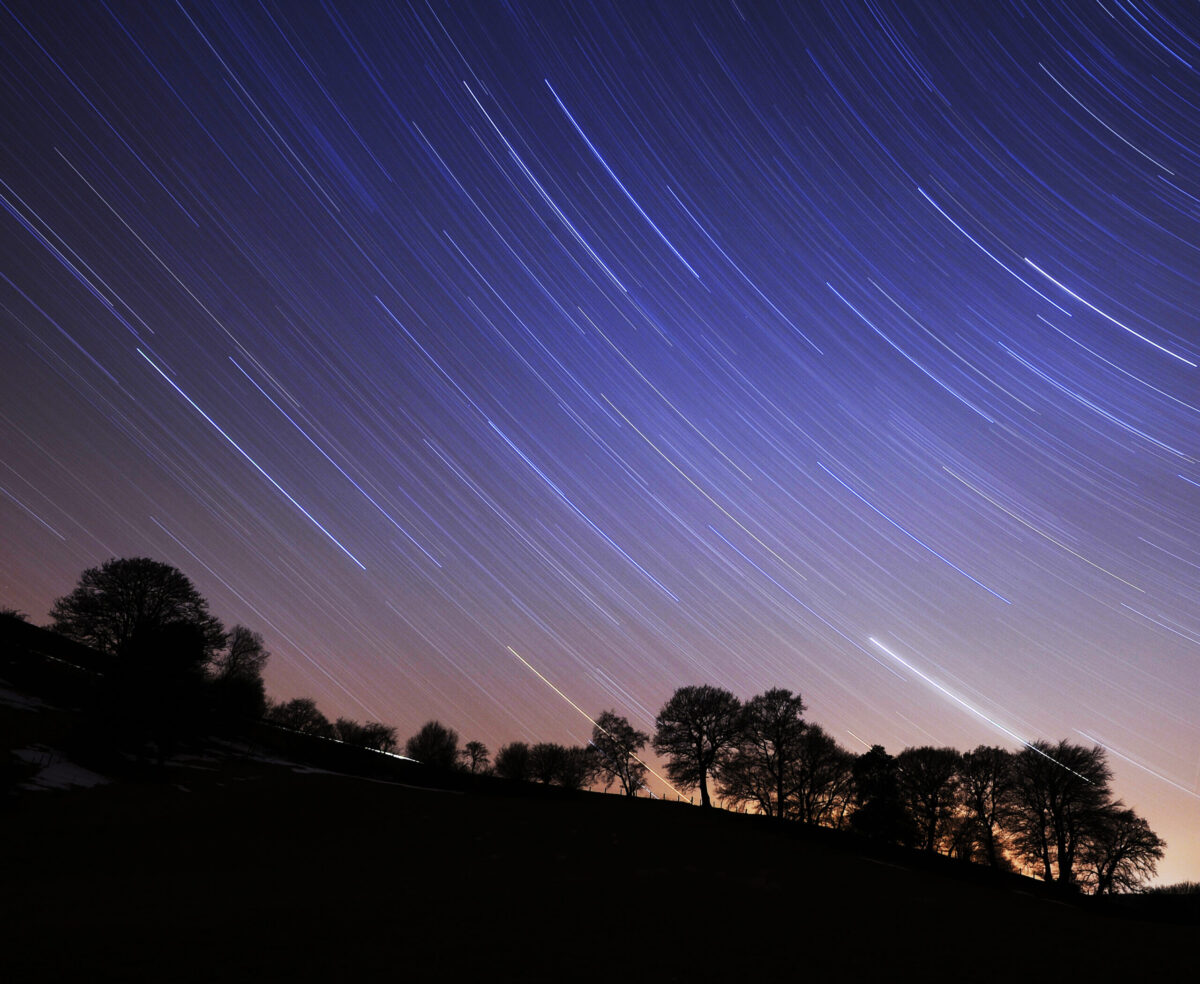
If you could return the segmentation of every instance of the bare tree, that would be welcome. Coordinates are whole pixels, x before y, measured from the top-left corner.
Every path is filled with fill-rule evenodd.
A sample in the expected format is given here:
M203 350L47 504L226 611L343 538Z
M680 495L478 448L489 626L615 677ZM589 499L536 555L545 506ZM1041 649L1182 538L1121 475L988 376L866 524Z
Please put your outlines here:
M947 833L958 804L960 754L956 749L922 746L903 749L896 759L901 799L917 828L919 846L927 852L936 852Z
M1025 860L1040 867L1045 880L1075 885L1075 863L1082 847L1111 803L1109 784L1112 776L1104 749L1099 746L1088 748L1064 741L1054 744L1044 741L1032 742L1016 756L1014 806L1007 819L1018 849Z
M634 728L625 717L617 715L615 711L604 711L596 720L592 738L592 746L596 749L598 772L606 781L606 789L616 782L627 796L634 796L643 784L647 768L638 755L649 741L649 735Z
M214 655L210 670L213 678L218 681L233 679L250 679L261 676L270 655L265 648L262 635L242 625L236 625L227 633L223 648Z
M800 738L792 785L797 819L806 823L838 826L849 804L853 789L853 755L842 747L818 725L807 723Z
M998 747L982 745L963 755L959 768L960 788L968 838L977 845L987 863L993 867L1006 867L999 840L1002 829L1012 808L1015 789L1014 756L1006 750Z
M673 782L686 789L699 788L701 807L711 807L708 780L740 736L741 702L729 690L707 685L678 687L657 715L653 745L655 752L666 757L666 770Z
M1083 875L1092 885L1096 894L1135 890L1156 873L1157 862L1163 859L1166 844L1150 828L1146 820L1117 802L1100 814L1080 852L1079 862Z
M473 774L483 774L489 772L489 752L485 744L477 740L467 742L460 754L464 767Z
M722 764L719 778L724 795L735 802L754 805L765 814L782 819L790 814L795 791L796 769L802 755L801 748L805 726L802 715L805 708L800 695L784 688L774 688L747 701L743 707L739 723L739 735L731 755Z

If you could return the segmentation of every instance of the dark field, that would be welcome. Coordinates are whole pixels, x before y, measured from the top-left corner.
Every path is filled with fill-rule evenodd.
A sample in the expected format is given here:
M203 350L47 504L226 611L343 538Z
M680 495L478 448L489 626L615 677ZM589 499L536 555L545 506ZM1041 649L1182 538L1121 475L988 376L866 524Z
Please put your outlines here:
M1179 978L1194 971L1197 927L1116 918L1042 896L1039 884L1022 880L999 886L954 867L924 871L909 858L863 857L855 843L819 830L780 834L766 820L679 805L595 794L555 797L436 791L231 758L169 769L152 782L129 781L75 791L24 793L5 807L1 979L61 981L686 980L801 980L835 974L837 979L1137 981Z

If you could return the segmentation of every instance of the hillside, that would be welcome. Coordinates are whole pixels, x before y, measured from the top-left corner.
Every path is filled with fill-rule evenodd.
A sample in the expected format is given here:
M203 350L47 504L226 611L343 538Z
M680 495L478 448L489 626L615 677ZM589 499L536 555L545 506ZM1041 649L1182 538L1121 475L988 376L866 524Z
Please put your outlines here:
M86 716L71 708L92 703L96 655L40 630L18 627L0 662L0 747L5 771L0 813L5 843L0 914L8 941L1 966L4 981L335 981L400 977L407 980L718 980L827 974L846 980L892 979L906 972L927 980L1164 979L1188 964L1194 952L1195 925L1148 922L1100 910L1095 899L1063 899L1039 882L882 847L845 834L679 804L473 779L316 738L260 727L249 740L206 741L160 765L92 754ZM1123 902L1166 903L1177 921L1187 900L1127 898Z
M125 781L62 791L22 792L5 807L5 889L0 914L9 940L5 979L114 981L587 980L733 980L832 974L843 980L889 980L907 972L929 980L1163 979L1186 967L1195 953L1195 928L1111 917L1043 896L1039 884L1019 879L1000 886L918 867L912 859L868 857L831 832L792 828L788 837L760 818L598 794L541 797L436 790L302 769L227 753L175 762L150 781ZM38 713L8 705L7 721Z

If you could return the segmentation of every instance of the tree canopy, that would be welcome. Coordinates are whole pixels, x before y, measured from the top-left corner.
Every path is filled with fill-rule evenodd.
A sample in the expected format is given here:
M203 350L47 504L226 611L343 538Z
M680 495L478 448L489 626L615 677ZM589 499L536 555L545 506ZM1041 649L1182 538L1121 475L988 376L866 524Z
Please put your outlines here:
M666 770L673 782L685 789L699 789L701 806L712 806L707 782L741 735L741 701L728 690L705 684L678 688L663 706L656 719L653 747L657 753L666 757Z
M519 741L514 741L501 746L494 759L493 768L497 776L504 779L516 781L527 781L531 776L531 749L527 742Z
M1005 867L1000 842L1002 832L1012 810L1015 777L1013 753L1000 748L982 745L962 755L959 765L960 789L964 814L964 827L961 839L966 841L967 855L972 860L977 853L992 867Z
M328 738L334 736L334 727L317 707L314 699L302 697L271 705L268 709L266 716L268 720L282 727L305 734L310 734Z
M1109 784L1112 774L1107 762L1107 753L1101 746L1085 747L1062 740L1055 744L1044 741L1031 742L1015 758L1014 807L1010 821L1015 834L1015 845L1025 860L1040 867L1045 880L1070 885L1076 884L1075 865L1082 849L1113 804Z
M333 724L333 735L343 743L388 753L392 752L397 745L396 728L377 722L358 722L340 716Z
M540 742L533 745L529 751L529 775L535 781L548 785L557 782L566 754L566 748L561 744L549 742Z
M189 626L199 633L203 661L207 663L224 646L225 636L221 623L209 612L207 603L184 574L168 564L143 557L109 559L99 566L85 570L73 592L55 600L50 612L55 631L114 656L124 655L139 639L151 634L162 634L169 626Z
M880 745L875 745L855 759L853 766L856 808L850 819L850 828L865 836L903 846L911 846L917 839L918 833L914 822L902 800L897 760Z
M454 769L459 761L458 733L435 720L430 720L418 732L407 740L405 747L406 756L431 766L447 769Z
M900 793L909 814L916 826L920 845L925 851L934 852L947 835L958 806L959 779L961 755L956 749L919 746L904 749L897 757L896 762Z
M1111 809L1104 811L1093 826L1086 844L1082 848L1079 859L1085 876L1097 894L1108 894L1118 891L1131 891L1156 873L1157 862L1164 857L1165 842L1152 831L1144 818L1116 802Z

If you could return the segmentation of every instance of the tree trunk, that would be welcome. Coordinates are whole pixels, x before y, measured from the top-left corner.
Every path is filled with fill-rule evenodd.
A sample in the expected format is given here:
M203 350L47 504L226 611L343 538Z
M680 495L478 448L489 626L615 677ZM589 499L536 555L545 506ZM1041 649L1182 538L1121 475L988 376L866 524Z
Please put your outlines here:
M991 826L985 827L985 851L990 866L994 868L998 866L998 862L994 832Z
M1058 879L1060 883L1067 885L1073 884L1073 847L1068 847L1066 835L1058 834L1056 840L1058 871Z

